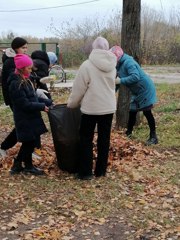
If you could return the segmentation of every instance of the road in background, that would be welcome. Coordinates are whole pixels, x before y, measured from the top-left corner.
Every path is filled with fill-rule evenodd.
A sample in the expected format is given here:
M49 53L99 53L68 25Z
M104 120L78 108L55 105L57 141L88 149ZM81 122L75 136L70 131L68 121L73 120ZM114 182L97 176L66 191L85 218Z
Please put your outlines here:
M150 76L155 83L167 83L171 84L180 83L180 66L143 66L144 71ZM63 82L55 84L55 87L72 87L74 79L67 79L66 82ZM67 70L65 71L75 76L77 72L77 70Z

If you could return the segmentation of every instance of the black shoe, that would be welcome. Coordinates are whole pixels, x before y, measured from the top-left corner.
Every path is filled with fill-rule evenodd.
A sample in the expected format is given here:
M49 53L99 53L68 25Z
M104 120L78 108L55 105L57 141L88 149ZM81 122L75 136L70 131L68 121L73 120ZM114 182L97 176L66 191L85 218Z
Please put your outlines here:
M82 175L78 174L76 176L77 179L84 180L89 180L93 179L93 174L86 175Z
M94 173L95 177L105 177L106 173L105 171L96 171L96 168Z
M105 177L107 175L104 173L100 174L95 174L95 177L99 178L100 177Z
M19 173L23 172L24 168L22 166L21 168L17 167L12 167L10 171L10 174L12 175L21 174Z
M30 168L24 168L23 173L25 174L40 175L44 175L45 174L43 170L40 169L33 166Z
M147 146L155 144L158 144L158 139L155 131L151 131L153 132L150 132L150 136L146 143Z
M151 137L147 140L146 145L148 146L158 144L158 140L157 137Z
M22 163L18 161L16 160L18 159L14 159L14 163L10 171L11 176L12 175L19 174L25 169L22 167Z
M132 135L132 131L127 130L125 133L127 137L131 139Z

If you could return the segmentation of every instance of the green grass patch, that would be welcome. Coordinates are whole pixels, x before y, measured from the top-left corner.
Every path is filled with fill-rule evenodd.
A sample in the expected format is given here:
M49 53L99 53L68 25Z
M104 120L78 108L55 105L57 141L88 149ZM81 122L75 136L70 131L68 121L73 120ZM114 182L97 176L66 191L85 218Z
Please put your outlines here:
M180 96L180 84L156 84L157 93L158 99L159 100L157 105L155 106L153 110L156 121L157 130L157 134L159 139L159 145L162 147L180 147L180 111L178 110L180 101L179 102ZM141 118L141 123L139 126L135 127L133 135L133 139L144 142L148 139L149 135L149 128L145 117L143 115Z
M178 102L176 101L177 102L173 101L175 102L170 102L170 103L159 106L158 107L156 111L158 112L162 112L166 113L171 112L175 112L178 107Z
M12 112L10 108L5 106L5 105L1 106L0 107L0 124L3 126L8 126L6 125L13 126L14 123L13 116Z
M4 103L3 98L2 91L2 87L0 85L0 105Z

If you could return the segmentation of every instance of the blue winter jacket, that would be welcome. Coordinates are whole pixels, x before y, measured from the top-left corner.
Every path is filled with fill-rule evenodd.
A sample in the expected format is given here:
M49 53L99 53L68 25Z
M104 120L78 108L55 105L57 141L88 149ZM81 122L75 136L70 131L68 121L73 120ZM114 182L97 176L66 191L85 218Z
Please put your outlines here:
M45 107L46 104L47 107L47 103L41 102L40 103L38 99L32 84L29 79L25 82L22 82L20 76L14 73L9 76L8 80L9 88L9 94L12 104L14 118L17 137L18 141L21 142L34 140L39 136L44 133L47 132L47 129L41 116L40 110L41 111L43 111ZM49 100L49 105L51 104L51 100Z
M157 100L156 95L156 91L154 83L149 76L145 73L137 62L130 56L126 54L125 53L119 61L118 60L117 69L117 73L121 80L121 84L126 85L124 86L128 87L131 92L132 96L131 97L130 109L135 111L142 110L142 109L154 104Z

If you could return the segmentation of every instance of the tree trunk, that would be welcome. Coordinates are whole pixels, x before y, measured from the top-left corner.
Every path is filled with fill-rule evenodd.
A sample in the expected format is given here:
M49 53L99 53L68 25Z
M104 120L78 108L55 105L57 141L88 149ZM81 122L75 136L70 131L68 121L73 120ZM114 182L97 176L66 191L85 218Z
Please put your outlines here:
M134 57L135 60L140 63L140 26L141 0L123 0L123 8L122 27L121 42L121 46L125 53L126 53ZM120 127L126 128L127 126L129 111L130 93L129 91L125 86L121 85L120 86L119 90L118 99L116 117L116 126L119 130Z

